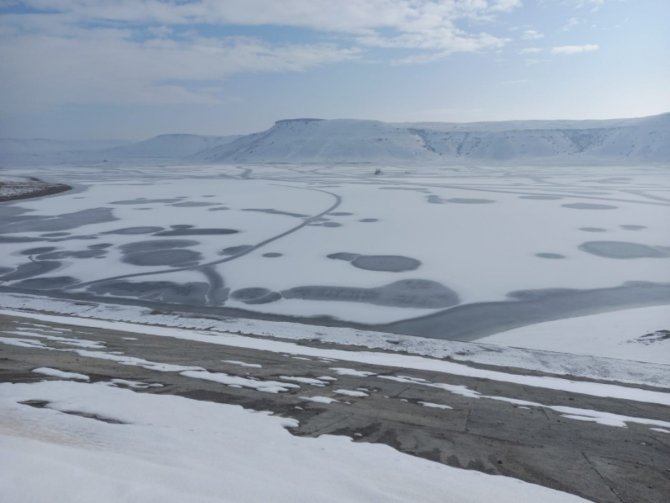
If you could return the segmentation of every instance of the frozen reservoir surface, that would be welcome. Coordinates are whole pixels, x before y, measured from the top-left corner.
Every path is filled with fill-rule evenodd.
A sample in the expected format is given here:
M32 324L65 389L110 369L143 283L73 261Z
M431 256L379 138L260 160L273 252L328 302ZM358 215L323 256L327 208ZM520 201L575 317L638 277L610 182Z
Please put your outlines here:
M410 335L468 341L535 324L626 309L670 305L670 194L667 171L659 167L483 167L383 165L379 175L368 165L267 165L251 166L205 165L147 166L61 167L32 168L30 174L74 186L70 192L0 203L0 289L65 298L106 300L190 311L363 328ZM669 327L661 322L641 328L639 336Z

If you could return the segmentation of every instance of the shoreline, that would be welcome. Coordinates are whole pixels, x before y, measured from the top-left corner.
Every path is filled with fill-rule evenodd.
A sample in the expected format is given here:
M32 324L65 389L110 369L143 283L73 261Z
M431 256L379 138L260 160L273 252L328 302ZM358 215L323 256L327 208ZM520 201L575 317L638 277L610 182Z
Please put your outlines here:
M465 342L386 333L367 328L333 327L318 326L292 321L263 320L258 318L173 310L157 310L142 304L106 302L45 297L14 293L7 296L0 303L0 314L25 317L35 320L41 319L79 326L105 326L110 323L142 327L146 330L159 329L191 330L213 334L228 333L268 340L291 340L299 344L314 343L333 348L348 348L360 351L381 351L455 361L482 367L514 367L526 372L537 372L578 379L591 379L655 387L670 387L670 374L666 363L615 358L604 355L585 354L518 347L473 341Z
M5 202L53 195L71 190L72 186L65 184L53 184L46 182L34 177L27 177L25 182L2 182L0 178L0 202ZM25 192L20 192L16 194L3 194L1 190L5 187L9 187L13 189L20 190L25 188Z

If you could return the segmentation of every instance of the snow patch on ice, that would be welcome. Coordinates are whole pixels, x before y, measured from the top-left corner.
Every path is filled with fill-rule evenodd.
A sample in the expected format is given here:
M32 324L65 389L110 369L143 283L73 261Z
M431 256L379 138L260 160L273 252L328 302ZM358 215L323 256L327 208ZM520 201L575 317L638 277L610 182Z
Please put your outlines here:
M360 377L366 377L370 376L375 375L374 372L364 371L348 368L336 367L332 367L329 369L335 371L339 375L351 376Z
M342 389L338 389L334 391L334 393L347 396L354 397L368 397L369 395L368 393L361 391Z
M46 367L40 367L32 370L33 373L35 373L52 377L57 377L63 379L70 379L87 381L90 379L89 376L79 373L63 371L62 370Z

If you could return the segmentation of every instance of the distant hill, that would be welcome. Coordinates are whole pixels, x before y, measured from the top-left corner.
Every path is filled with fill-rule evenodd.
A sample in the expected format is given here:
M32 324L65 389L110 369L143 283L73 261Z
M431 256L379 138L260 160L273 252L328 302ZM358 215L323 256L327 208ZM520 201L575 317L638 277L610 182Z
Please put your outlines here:
M108 149L103 152L108 159L183 159L204 151L228 144L240 136L207 136L188 134L164 134L143 141Z
M267 131L241 137L231 143L203 151L195 157L211 162L262 163L269 162L318 163L345 162L398 162L469 161L486 162L551 161L561 163L601 162L610 163L627 162L670 162L670 113L646 118L600 121L523 121L459 124L444 123L396 124L375 121L299 119L279 121Z
M0 162L6 165L19 164L37 164L57 162L61 159L77 158L83 156L100 157L100 150L117 147L129 143L124 141L112 140L94 140L90 141L60 140L37 138L24 139L10 138L0 138Z
M281 120L265 131L241 136L204 136L184 134L161 135L144 141L108 148L60 152L58 158L97 161L109 160L120 163L136 160L157 160L169 162L248 163L427 163L501 163L588 164L670 163L670 113L655 116L631 119L572 121L522 121L463 123L386 123L378 121L345 119L327 120L308 118ZM56 151L36 144L21 144L22 140L0 140L0 161L7 162L7 151L20 152L23 158L38 150L40 159Z
M376 121L349 120L292 119L278 121L267 131L243 136L229 144L201 152L197 158L211 162L230 162L253 163L282 162L305 163L355 162L429 161L435 157L434 153L425 148L420 137L410 132L408 128Z

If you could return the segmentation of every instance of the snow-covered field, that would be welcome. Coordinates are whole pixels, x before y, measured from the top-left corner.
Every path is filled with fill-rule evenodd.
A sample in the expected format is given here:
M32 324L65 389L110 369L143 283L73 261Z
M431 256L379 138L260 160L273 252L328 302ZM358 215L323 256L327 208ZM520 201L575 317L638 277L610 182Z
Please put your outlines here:
M347 437L326 436L307 438L293 436L284 428L296 425L296 421L247 410L237 406L198 401L167 395L140 394L108 383L89 384L61 381L30 384L0 384L0 483L5 501L37 501L102 502L134 501L167 503L188 501L285 502L403 502L414 501L431 502L532 501L555 502L585 501L578 497L511 478L455 468L402 454L387 446L355 443ZM47 402L45 406L33 408L20 403L30 401Z
M651 307L623 310L611 313L592 315L530 325L482 338L480 342L506 346L593 355L602 354L615 358L670 364L670 331L657 328L670 326L670 308L666 306Z
M75 185L75 191L50 197L1 204L0 238L3 246L1 286L28 291L61 291L103 298L118 297L183 305L240 308L250 312L306 317L319 316L372 325L381 330L451 339L469 340L534 323L625 308L670 303L670 200L667 175L662 168L427 168L383 166L377 176L369 166L263 166L243 167L209 165L181 167L48 168L33 174ZM637 336L669 327L660 310L654 321L640 326ZM571 350L552 337L551 343L530 343L530 347Z

